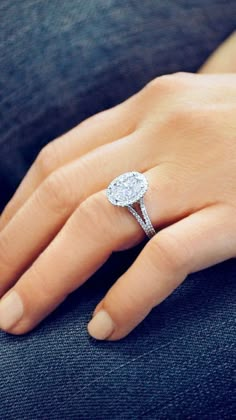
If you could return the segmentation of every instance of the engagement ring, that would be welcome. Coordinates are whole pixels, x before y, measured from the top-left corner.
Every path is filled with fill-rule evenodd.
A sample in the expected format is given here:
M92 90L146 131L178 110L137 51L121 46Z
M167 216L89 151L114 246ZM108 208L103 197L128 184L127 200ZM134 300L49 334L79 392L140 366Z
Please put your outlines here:
M141 173L134 171L123 174L115 178L109 185L106 190L106 194L110 203L116 206L127 207L131 214L134 216L149 238L153 237L156 233L154 228L148 215L144 202L144 195L148 188L148 182L146 177ZM135 210L133 204L139 204L142 216Z

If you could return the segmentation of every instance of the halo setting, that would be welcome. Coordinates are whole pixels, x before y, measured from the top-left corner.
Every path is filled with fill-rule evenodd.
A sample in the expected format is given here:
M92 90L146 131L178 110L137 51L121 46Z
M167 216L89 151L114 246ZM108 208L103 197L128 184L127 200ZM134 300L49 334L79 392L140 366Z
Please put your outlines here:
M106 191L107 197L110 202L114 205L123 207L131 205L139 201L144 195L148 188L148 183L146 177L142 174L133 170L132 172L128 172L121 175L115 178L109 185Z
M147 212L144 201L144 196L148 188L148 181L144 174L140 173L136 171L130 171L122 174L114 179L109 185L106 190L106 194L108 199L110 203L116 206L126 207L129 211L135 218L145 232L148 237L151 238L156 234L156 232L152 224ZM136 204L138 206L136 208L132 205Z

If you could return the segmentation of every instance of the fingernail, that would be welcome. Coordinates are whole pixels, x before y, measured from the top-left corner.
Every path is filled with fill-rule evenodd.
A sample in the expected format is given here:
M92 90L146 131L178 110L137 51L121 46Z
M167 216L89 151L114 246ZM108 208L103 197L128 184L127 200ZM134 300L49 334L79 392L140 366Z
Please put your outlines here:
M19 321L23 314L23 304L17 292L13 291L11 293L0 301L0 326L3 330L7 330L11 328L17 321Z
M115 325L112 319L108 313L104 310L100 310L92 319L87 326L89 334L94 338L101 340L105 339L109 336L111 335L115 328Z

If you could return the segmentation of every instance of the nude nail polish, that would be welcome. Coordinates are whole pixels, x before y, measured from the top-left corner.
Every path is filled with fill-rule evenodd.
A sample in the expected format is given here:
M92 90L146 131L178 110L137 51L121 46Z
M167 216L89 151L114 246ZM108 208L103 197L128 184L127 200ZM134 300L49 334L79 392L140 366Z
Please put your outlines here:
M110 336L111 334L114 330L115 329L115 325L112 319L108 313L105 310L101 310L97 312L97 313L92 319L87 326L89 334L94 338L101 340L103 340Z
M2 298L0 301L0 326L3 330L7 330L9 329L20 320L23 314L23 304L21 299L17 292L13 291L12 292L7 295L7 296Z

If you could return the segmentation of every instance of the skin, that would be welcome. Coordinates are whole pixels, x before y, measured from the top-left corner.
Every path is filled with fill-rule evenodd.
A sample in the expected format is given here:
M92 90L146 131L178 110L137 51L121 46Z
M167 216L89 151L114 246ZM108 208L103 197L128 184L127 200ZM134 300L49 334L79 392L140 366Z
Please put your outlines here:
M200 71L202 73L219 73L236 72L236 31L231 34L216 50L208 59L201 68Z
M152 222L158 233L148 242L132 265L114 284L95 308L93 315L104 308L112 318L115 328L107 340L118 340L126 336L161 302L179 286L189 274L236 256L236 77L233 66L228 66L229 73L207 74L216 72L222 56L223 46L203 67L198 74L178 73L155 78L137 93L119 105L89 118L67 133L53 141L42 150L0 217L0 293L2 303L12 291L17 293L22 302L24 312L20 320L8 328L0 311L0 327L10 334L24 334L31 330L50 313L72 292L85 282L109 257L113 251L120 251L134 246L145 238L145 233L127 209L112 206L106 198L105 189L113 178L126 171L136 170L145 174L149 183L149 189L145 196L145 203Z

